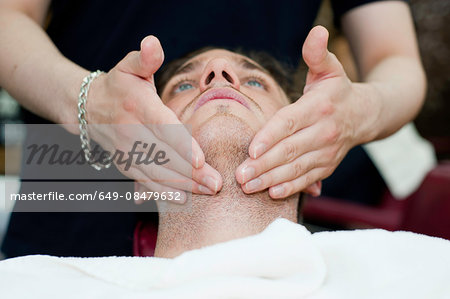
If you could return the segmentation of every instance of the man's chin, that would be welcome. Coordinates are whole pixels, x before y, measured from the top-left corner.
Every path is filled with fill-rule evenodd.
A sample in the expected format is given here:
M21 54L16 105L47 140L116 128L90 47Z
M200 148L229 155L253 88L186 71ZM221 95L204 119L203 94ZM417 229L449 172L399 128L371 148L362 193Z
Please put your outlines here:
M233 114L226 112L217 112L209 117L199 125L193 128L193 136L197 141L205 154L206 162L217 169L220 172L225 171L229 171L234 174L235 168L248 157L248 148L255 132L245 120Z

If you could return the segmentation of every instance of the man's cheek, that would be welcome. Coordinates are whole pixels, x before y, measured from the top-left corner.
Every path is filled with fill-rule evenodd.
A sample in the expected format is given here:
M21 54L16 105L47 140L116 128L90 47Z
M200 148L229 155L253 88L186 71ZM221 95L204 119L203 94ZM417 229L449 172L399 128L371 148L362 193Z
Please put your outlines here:
M265 119L269 119L275 115L277 111L284 107L285 106L280 104L272 102L273 103L262 106L262 109L264 116L267 118Z

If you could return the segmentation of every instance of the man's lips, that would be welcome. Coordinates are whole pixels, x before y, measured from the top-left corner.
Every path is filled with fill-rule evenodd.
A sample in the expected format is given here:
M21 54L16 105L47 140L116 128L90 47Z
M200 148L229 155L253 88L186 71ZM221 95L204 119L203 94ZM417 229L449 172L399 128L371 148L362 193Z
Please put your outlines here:
M241 94L234 90L230 88L215 88L203 94L198 100L195 106L194 111L195 111L203 105L209 101L215 100L218 99L224 99L237 101L248 109L250 109L250 108L244 96L241 95Z

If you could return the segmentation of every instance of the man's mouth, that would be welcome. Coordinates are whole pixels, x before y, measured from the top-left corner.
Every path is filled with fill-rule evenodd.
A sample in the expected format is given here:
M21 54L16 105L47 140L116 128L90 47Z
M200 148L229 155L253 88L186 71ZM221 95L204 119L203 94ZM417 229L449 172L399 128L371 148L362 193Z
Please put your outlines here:
M200 97L195 106L194 111L195 111L203 105L208 102L214 100L230 100L235 101L246 107L247 109L251 109L250 108L244 96L243 96L232 88L214 88L205 93Z

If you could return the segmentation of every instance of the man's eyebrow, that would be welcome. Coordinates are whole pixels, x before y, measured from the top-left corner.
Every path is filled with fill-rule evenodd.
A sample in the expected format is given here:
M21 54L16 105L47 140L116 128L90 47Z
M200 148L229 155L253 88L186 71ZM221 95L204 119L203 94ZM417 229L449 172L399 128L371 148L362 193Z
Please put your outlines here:
M179 67L174 73L173 76L179 75L191 72L198 68L200 66L200 62L198 61L193 61Z
M267 74L269 74L269 72L265 69L259 65L245 58L240 58L239 60L239 64L244 68L250 70L258 70Z

